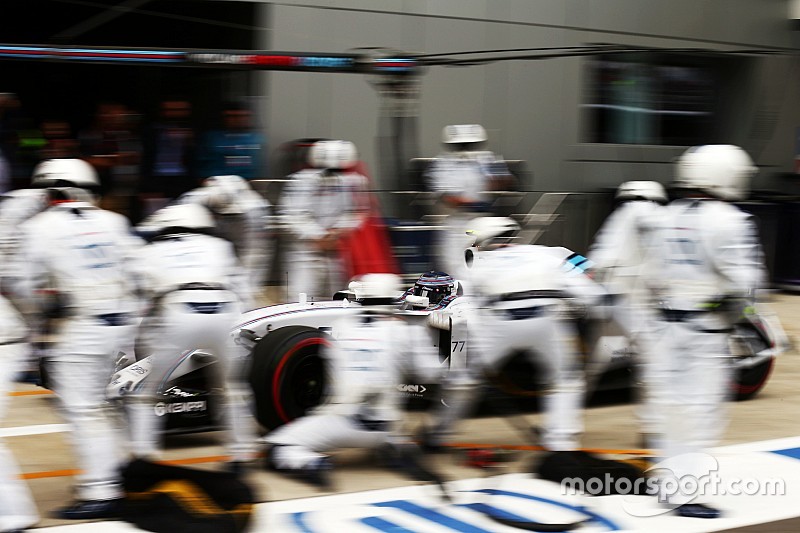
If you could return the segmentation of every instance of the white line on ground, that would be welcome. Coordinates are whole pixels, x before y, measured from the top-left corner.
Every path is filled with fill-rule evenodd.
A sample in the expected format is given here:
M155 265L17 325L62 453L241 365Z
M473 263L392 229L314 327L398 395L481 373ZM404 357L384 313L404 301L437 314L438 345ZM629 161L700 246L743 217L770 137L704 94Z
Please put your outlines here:
M0 428L0 438L44 434L64 432L71 430L67 424L46 424L44 425L34 425L14 427L4 428Z

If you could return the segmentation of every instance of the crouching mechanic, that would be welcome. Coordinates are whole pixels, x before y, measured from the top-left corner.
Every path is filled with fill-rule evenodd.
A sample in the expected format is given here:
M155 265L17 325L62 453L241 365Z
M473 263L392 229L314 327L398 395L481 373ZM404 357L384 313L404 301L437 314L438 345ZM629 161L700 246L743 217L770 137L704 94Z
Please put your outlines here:
M350 289L363 307L360 313L336 330L334 341L322 353L330 376L331 390L327 401L309 414L275 430L265 438L270 445L268 464L277 470L297 474L305 480L323 487L328 484L327 473L331 466L327 453L337 449L351 447L377 449L399 454L401 461L413 461L413 445L398 433L397 423L401 417L400 405L402 398L396 386L407 379L433 376L444 371L434 348L424 342L425 332L415 333L413 328L424 328L424 325L412 326L393 316L397 309L397 299L401 295L400 278L392 274L368 274L350 283ZM407 473L415 475L413 471L417 466L413 463L404 465Z
M244 380L244 359L227 356L224 346L234 322L245 308L249 308L249 285L229 241L205 234L213 230L214 223L208 209L195 204L171 205L154 214L150 224L161 227L159 234L144 246L131 266L137 283L149 301L148 319L142 327L143 342L151 351L152 369L141 388L128 395L132 437L132 453L138 457L157 458L159 454L162 418L156 415L154 408L159 388L178 358L183 357L187 350L200 349L216 357L216 362L208 367L216 370L216 385L223 388L223 411L227 428L228 451L234 463L231 468L240 469L236 464L251 460L255 444L254 424L248 410L249 390Z
M64 309L54 332L57 340L44 361L52 388L57 395L65 417L71 426L71 434L80 474L76 476L76 502L56 512L58 518L69 519L105 518L117 514L123 493L119 472L121 443L114 422L114 412L107 400L105 391L120 352L133 353L138 304L126 269L127 259L132 256L142 243L131 234L127 218L101 209L84 199L100 186L97 175L91 165L79 159L53 159L38 166L32 183L46 185L49 207L21 225L14 291L19 296L33 302L41 301L41 290L56 291Z
M575 344L576 332L569 315L599 305L605 292L587 277L571 258L576 255L564 248L508 244L520 228L512 219L498 217L486 217L474 221L471 233L475 247L467 250L467 261L470 266L468 285L475 302L473 309L466 315L466 326L469 332L468 363L464 369L452 368L446 379L450 392L445 404L435 412L433 426L422 436L426 447L436 449L450 437L456 423L466 417L478 396L479 386L497 374L515 353L522 352L535 368L541 370L549 389L544 399L544 432L541 443L549 450L555 452L577 450L583 425L581 412L585 386L583 373ZM460 327L458 315L445 310L431 312L428 323L434 328Z

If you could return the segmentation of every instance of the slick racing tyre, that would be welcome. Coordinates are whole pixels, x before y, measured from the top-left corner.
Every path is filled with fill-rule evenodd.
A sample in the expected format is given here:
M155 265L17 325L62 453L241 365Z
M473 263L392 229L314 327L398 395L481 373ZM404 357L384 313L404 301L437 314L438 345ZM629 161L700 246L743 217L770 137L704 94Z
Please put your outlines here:
M329 335L311 327L301 326L287 326L271 332L258 342L253 351L250 383L254 393L257 421L269 431L303 415L310 409L322 403L326 391L327 379L325 366L319 354L321 349L332 341Z
M772 357L750 368L737 369L733 386L734 398L739 401L747 400L758 394L765 385L773 368L776 358Z
M735 370L732 394L736 401L748 400L758 394L765 385L772 371L775 361L775 357L771 357L751 367L736 368ZM734 336L734 353L740 357L751 357L770 348L769 342L758 329L748 324L736 325Z

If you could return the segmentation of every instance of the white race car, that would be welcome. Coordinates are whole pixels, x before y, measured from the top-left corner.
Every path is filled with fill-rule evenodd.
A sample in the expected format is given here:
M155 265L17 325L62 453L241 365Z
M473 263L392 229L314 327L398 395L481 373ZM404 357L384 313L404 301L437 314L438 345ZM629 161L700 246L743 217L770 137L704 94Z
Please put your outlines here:
M330 301L308 301L268 306L244 313L231 333L229 345L232 354L250 358L249 380L253 390L256 417L266 430L272 429L300 416L323 400L326 388L325 368L319 354L321 347L334 341L337 328L343 319L357 312L360 305L349 291L341 291ZM399 299L402 320L427 325L428 342L438 349L441 364L453 367L465 365L468 349L466 321L461 319L470 306L470 297L458 296L458 282L443 273L427 273ZM198 349L176 355L170 375L165 377L156 411L158 416L167 416L166 431L200 431L218 427L219 415L215 393L206 374L208 365L213 364L214 358ZM787 346L787 339L776 317L761 310L752 310L742 316L732 340L737 372L733 393L739 400L752 397L765 386L776 356ZM586 367L590 391L631 387L634 382L634 353L625 338L604 325L605 329L591 354ZM492 386L492 394L535 395L544 384L537 380L537 372L520 353L512 356ZM136 389L150 373L149 357L120 368L109 387L109 396L118 397ZM398 384L398 388L412 399L436 400L436 386L431 383ZM438 315L453 318L431 326L428 316L444 310L448 313Z

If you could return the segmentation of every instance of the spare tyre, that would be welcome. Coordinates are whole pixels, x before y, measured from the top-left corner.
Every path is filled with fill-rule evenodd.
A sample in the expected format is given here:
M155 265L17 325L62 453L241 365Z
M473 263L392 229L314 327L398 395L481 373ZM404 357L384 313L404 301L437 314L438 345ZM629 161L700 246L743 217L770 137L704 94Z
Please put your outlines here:
M754 365L736 368L732 385L734 399L739 401L748 400L757 395L765 386L773 369L775 362L775 356L763 360ZM758 328L748 323L736 324L734 330L732 350L735 355L742 358L754 357L770 348L772 344L764 332Z

